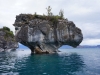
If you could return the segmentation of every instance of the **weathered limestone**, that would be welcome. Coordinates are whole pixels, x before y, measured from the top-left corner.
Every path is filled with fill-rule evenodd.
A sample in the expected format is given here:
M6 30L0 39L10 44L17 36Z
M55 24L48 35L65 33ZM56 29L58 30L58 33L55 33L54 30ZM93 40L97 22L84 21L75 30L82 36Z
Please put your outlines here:
M0 28L0 52L10 50L16 50L14 49L18 48L18 42L16 42L14 37L10 36L9 32L6 30L2 30L4 29Z
M55 24L48 20L46 20L38 18L32 18L30 17L34 15L26 14L21 14L17 16L16 15L16 19L14 24L16 32L15 30L15 37L17 41L26 46L30 48L32 53L39 53L41 54L43 52L51 53L56 52L58 51L58 47L59 48L63 45L69 45L73 47L77 47L82 41L83 40L83 36L80 29L76 27L74 23L71 21L66 20L68 19L58 19L58 22Z

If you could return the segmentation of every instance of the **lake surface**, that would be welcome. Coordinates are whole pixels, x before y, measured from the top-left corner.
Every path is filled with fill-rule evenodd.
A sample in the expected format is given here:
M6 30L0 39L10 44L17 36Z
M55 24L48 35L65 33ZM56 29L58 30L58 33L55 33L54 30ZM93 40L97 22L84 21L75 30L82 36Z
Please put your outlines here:
M51 54L35 55L37 54L31 55L31 54L30 50L23 50L25 51L19 50L11 52L4 52L0 53L0 75L100 75L100 48L96 48L92 49L90 48L86 48L88 49L64 49L60 50L63 51L58 53L59 54Z

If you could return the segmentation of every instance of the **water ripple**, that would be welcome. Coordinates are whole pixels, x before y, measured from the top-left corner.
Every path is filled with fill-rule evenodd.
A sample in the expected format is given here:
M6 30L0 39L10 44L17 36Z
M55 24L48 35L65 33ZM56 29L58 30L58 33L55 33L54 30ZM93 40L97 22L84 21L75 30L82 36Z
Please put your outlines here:
M67 49L67 52L63 52L63 51L57 54L52 54L36 55L32 55L31 56L30 51L20 51L10 52L0 53L0 75L98 75L100 74L99 70L100 72L100 64L99 66L100 60L100 51L92 50L83 50L85 51L81 50L82 51L78 50L72 50L68 51Z

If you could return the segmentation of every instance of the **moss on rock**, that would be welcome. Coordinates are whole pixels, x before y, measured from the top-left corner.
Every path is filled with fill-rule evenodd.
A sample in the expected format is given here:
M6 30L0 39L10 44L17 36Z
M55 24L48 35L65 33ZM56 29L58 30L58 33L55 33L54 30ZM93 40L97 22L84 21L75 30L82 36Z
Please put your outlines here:
M5 26L2 28L0 28L0 32L1 31L5 32L5 37L4 35L5 38L10 37L14 38L14 36L13 31L9 30L11 29Z

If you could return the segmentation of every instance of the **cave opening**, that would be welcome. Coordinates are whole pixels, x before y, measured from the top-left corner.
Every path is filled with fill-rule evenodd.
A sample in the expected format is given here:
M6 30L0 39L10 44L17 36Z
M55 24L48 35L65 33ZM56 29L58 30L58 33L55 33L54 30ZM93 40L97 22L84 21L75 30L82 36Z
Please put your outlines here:
M19 48L17 49L26 50L30 50L28 47L20 43L17 44L19 44Z
M69 49L74 47L68 45L64 45L59 48L60 49Z

